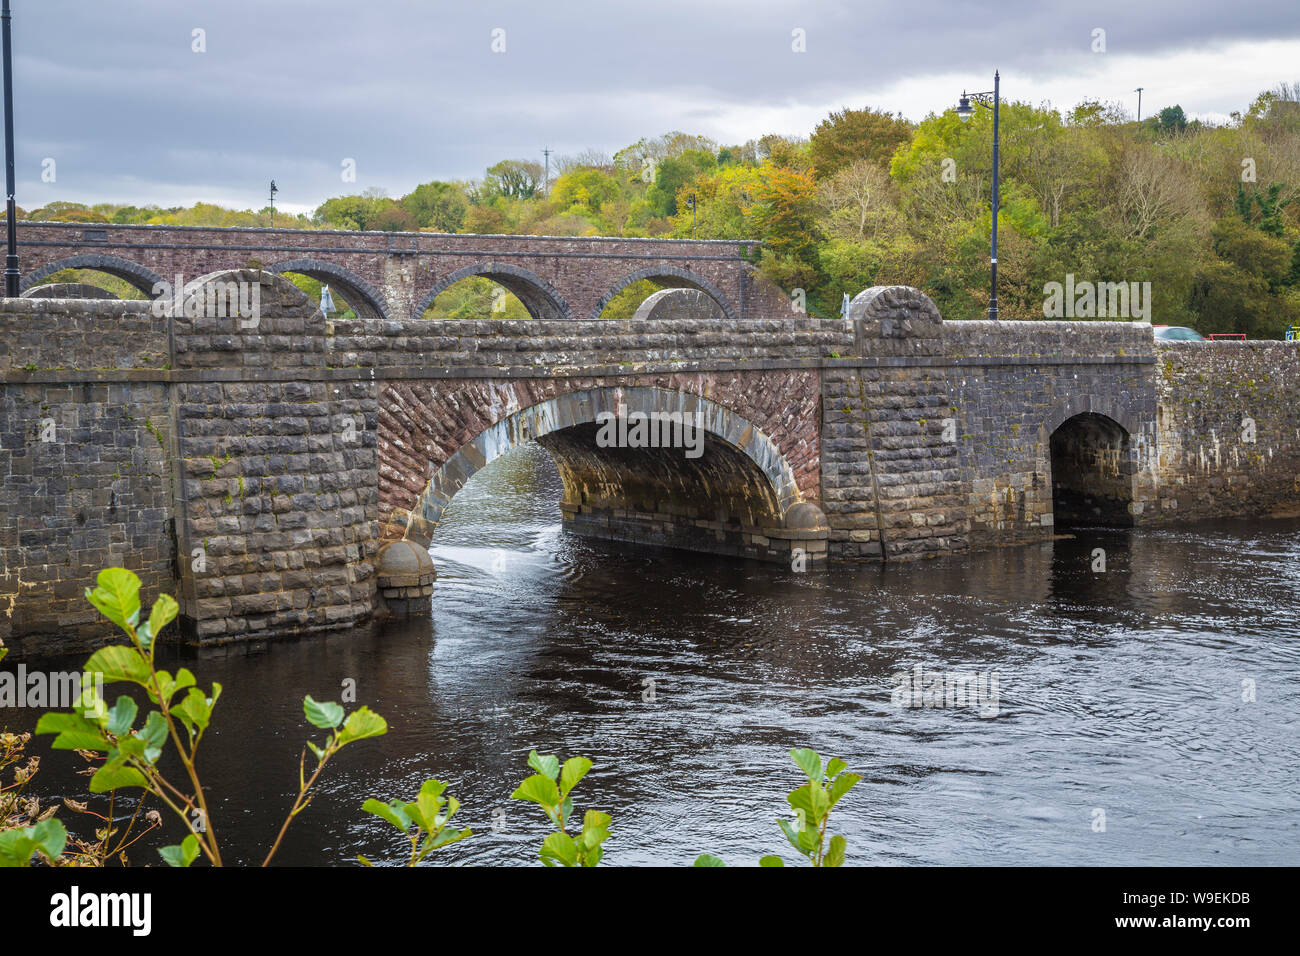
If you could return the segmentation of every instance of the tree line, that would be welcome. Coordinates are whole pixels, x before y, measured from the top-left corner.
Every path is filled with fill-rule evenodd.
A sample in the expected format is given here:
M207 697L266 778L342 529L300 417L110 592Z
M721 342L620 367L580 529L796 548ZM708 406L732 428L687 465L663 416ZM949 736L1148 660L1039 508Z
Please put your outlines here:
M681 131L641 140L611 155L594 150L558 159L551 168L529 159L496 162L478 181L425 182L399 198L378 187L325 200L311 215L276 214L276 224L287 227L541 235L657 236L763 240L760 269L787 290L802 289L811 312L837 315L843 296L877 284L906 284L925 290L948 319L981 318L987 305L993 133L991 112L981 109L965 124L952 109L914 124L897 115L868 107L831 112L807 137L770 135L732 146ZM1152 283L1152 322L1278 338L1300 315L1300 82L1262 92L1246 110L1217 125L1188 119L1179 105L1137 123L1118 104L1087 101L1068 111L1012 101L1000 105L999 305L1003 319L1042 318L1045 286L1073 275L1078 281ZM270 209L237 211L202 202L186 209L59 202L23 215L28 219L217 226L268 226ZM453 306L464 313L490 293L490 283L479 283Z

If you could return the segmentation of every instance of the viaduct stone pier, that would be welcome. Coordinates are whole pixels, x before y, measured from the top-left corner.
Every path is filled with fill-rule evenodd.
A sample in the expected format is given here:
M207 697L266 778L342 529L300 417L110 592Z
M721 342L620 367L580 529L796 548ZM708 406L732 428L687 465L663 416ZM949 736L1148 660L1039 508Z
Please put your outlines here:
M1294 342L1155 343L1146 323L944 321L928 297L907 287L876 287L857 295L846 320L818 320L773 307L764 315L679 318L696 312L653 306L645 318L622 321L554 317L517 321L440 321L372 316L328 323L298 288L269 270L234 270L202 277L179 310L139 301L32 297L0 301L0 635L18 656L85 648L110 634L82 596L98 569L117 564L137 571L150 596L164 589L180 599L184 639L204 644L356 628L383 610L378 555L394 541L414 571L449 501L475 472L519 443L537 441L553 456L563 481L562 521L579 533L767 561L790 569L859 560L897 561L1049 538L1071 523L1137 526L1231 515L1260 516L1294 508L1300 471L1300 355ZM698 451L601 441L602 423L639 417L694 422L703 431ZM237 287L256 290L256 316L222 311ZM428 601L426 583L387 596Z

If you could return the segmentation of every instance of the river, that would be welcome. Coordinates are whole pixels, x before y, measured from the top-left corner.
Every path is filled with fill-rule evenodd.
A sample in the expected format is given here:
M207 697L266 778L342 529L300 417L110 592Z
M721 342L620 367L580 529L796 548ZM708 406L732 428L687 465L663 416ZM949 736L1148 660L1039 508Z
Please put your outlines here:
M1077 538L907 564L840 567L803 574L729 559L585 540L561 531L559 478L544 451L528 444L478 473L451 503L431 549L439 573L431 619L392 624L367 632L202 652L186 662L205 685L214 678L226 686L200 765L228 863L259 863L292 799L298 751L312 729L301 718L301 695L337 699L345 681L392 725L388 736L348 747L328 771L319 797L294 825L276 861L286 864L348 864L361 852L377 862L403 856L395 831L359 809L367 796L412 798L427 776L449 781L475 836L435 854L444 863L532 865L546 828L540 809L508 797L527 772L527 751L588 756L596 765L574 792L577 813L594 806L614 815L606 863L684 865L706 851L738 866L781 851L794 862L775 820L791 816L783 796L802 780L787 751L805 746L842 759L865 779L834 810L831 829L848 837L848 864L1300 864L1300 687L1300 520L1232 522L1153 531L1079 530ZM895 678L919 665L928 673L997 677L997 705L907 708L894 703ZM74 755L49 752L46 736L32 746L43 758L39 789L48 795L85 795ZM35 723L31 710L10 712L12 730ZM131 861L158 862L142 842ZM1097 548L1105 550L1106 570L1094 571Z

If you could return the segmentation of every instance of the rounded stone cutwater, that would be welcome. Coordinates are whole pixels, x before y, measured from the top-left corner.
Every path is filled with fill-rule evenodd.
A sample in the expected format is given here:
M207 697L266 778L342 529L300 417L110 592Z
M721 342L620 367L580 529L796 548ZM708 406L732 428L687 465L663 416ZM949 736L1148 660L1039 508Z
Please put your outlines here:
M396 616L427 615L431 613L431 598L436 572L431 558L427 551L414 542L404 539L386 543L380 550L377 557L377 582L379 594L387 611Z

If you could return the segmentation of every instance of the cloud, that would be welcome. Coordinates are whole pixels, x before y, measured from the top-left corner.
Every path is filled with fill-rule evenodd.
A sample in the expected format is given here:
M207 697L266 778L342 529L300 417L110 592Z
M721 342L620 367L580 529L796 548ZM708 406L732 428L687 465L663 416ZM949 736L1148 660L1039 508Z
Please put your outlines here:
M262 207L270 179L276 179L284 209L311 209L326 197L375 185L399 194L428 179L473 178L502 157L539 158L543 145L563 154L593 147L612 152L640 138L679 128L735 143L773 131L806 135L830 109L870 104L917 119L950 106L962 88L987 89L996 66L1008 98L1068 107L1086 97L1136 104L1135 86L1145 86L1144 111L1179 102L1189 114L1221 118L1276 82L1298 79L1300 11L1292 0L1245 4L1101 2L933 2L882 3L751 0L527 3L305 0L196 2L138 0L109 4L45 0L14 11L15 85L20 205L30 209L54 199L187 204L202 199L240 207ZM57 160L57 182L42 183L39 174L45 156ZM342 182L339 165L349 156L357 161L357 183ZM492 30L504 29L505 53L492 52ZM1105 30L1106 53L1092 52L1095 29ZM795 29L805 31L806 53L791 50ZM206 52L193 52L195 30L202 30Z

